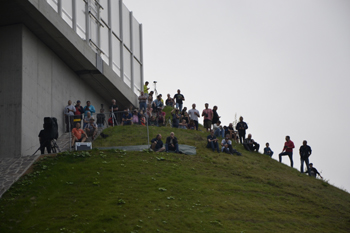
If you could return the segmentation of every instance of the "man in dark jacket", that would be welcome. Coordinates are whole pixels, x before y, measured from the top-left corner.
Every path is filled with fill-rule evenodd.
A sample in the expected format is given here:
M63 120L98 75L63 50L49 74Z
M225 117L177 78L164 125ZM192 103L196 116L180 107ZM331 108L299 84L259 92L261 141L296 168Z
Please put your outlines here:
M301 165L301 166L300 170L302 174L304 171L304 161L306 164L307 168L309 168L309 156L310 156L312 152L311 147L307 145L307 142L308 141L304 140L302 145L299 150Z
M174 136L174 132L171 132L169 137L167 137L165 146L166 150L166 152L170 151L168 150L175 151L175 153L179 153L178 141L176 137Z
M253 151L254 153L254 151L258 152L260 147L260 145L252 139L252 135L250 134L249 133L247 139L244 140L243 145L245 149L249 151Z
M238 132L241 145L245 139L246 129L248 129L248 128L247 124L243 121L243 117L242 116L239 118L240 122L238 122L236 126L236 130L238 130Z
M317 170L317 169L313 167L313 163L310 163L309 166L308 170L304 173L307 173L311 176L315 178L316 178L317 174L319 175L322 180L323 178Z

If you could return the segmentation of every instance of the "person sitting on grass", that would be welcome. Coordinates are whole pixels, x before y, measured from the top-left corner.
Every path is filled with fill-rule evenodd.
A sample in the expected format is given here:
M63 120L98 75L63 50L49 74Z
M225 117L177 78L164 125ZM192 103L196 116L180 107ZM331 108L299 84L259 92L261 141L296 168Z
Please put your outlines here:
M98 130L97 127L97 126L94 122L94 117L91 117L89 122L85 127L85 129L84 129L88 137L91 136L92 138L93 141L96 135Z
M135 124L140 124L139 114L135 108L133 111L132 119L132 123Z
M158 126L158 122L155 116L151 116L149 119L148 124L150 126Z
M242 154L237 151L238 150L233 149L232 145L232 141L229 138L229 134L227 134L225 138L221 141L222 151L223 152L233 155L235 152L237 155L241 155Z
M185 119L183 119L181 123L180 122L178 128L183 129L187 129L187 124Z
M73 128L72 133L72 148L74 148L75 142L85 142L87 138L87 133L86 135L85 131L80 128L80 123L77 123L75 128Z
M196 129L196 125L194 121L195 120L190 120L190 122L187 126L187 129L195 130Z
M257 143L252 139L252 135L250 134L247 135L249 136L245 139L244 140L243 145L246 150L250 151L254 151L258 152L260 145Z
M273 153L274 153L269 146L269 143L266 143L266 147L264 149L264 154L269 156L272 157Z
M224 138L225 134L225 131L221 125L221 121L219 120L214 124L213 125L214 134L216 137L220 137Z
M165 146L164 148L163 143L161 139L162 138L161 134L158 134L155 138L151 140L151 149L155 152L161 152L165 150Z
M213 151L214 153L215 149L216 149L219 154L220 152L218 143L218 139L215 137L214 132L213 130L210 130L210 135L207 136L207 148L211 148Z
M317 169L313 167L313 163L310 163L309 166L308 170L304 173L308 173L310 177L311 175L312 177L316 178L317 174L319 175L322 180L323 178L317 170Z
M175 153L179 153L178 141L174 134L174 132L171 132L169 137L167 137L165 146L166 152L170 151L168 150L175 151Z
M125 109L122 117L122 121L121 125L130 125L134 124L132 122L132 115L133 114L129 113L128 109Z

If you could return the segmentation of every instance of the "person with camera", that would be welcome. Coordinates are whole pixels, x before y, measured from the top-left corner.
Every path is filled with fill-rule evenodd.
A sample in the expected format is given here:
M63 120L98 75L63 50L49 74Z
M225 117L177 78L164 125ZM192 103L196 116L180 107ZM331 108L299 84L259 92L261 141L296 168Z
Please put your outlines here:
M94 121L94 117L91 117L88 124L86 125L84 129L85 129L87 136L90 137L91 135L92 139L93 141L96 135L98 130L97 127L96 123Z
M293 148L295 148L293 141L291 141L289 136L286 136L285 138L286 142L285 143L282 151L279 155L279 161L281 164L282 160L282 156L287 155L288 155L288 156L290 160L290 166L293 167Z
M165 150L165 147L163 145L162 139L161 141L162 136L163 135L159 134L155 138L151 140L151 146L150 150L151 149L155 152L161 152Z
M233 149L232 145L232 141L229 139L230 135L228 133L225 138L221 141L222 151L223 152L233 155L234 154L241 155L241 153L234 149Z
M74 148L75 142L85 142L87 138L87 135L84 130L81 129L81 127L80 123L77 123L75 128L73 128L72 133L72 148Z
M64 110L65 118L66 128L66 132L70 132L73 127L74 119L74 114L76 111L76 109L72 103L72 102L73 101L69 100L67 105Z
M236 129L238 132L240 143L242 144L245 139L246 130L248 129L248 125L243 121L243 117L241 115L239 119L240 121L237 123L236 128Z
M212 121L213 115L213 111L207 107L210 105L207 103L205 103L205 108L202 112L202 116L204 116L204 129L205 127L207 131L211 130Z

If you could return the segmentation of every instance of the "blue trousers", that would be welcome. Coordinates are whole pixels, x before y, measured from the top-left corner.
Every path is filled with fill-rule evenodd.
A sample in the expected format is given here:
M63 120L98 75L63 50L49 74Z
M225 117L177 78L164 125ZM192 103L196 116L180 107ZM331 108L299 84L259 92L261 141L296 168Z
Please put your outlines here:
M300 170L302 174L304 171L304 163L306 163L307 169L308 172L309 170L309 158L308 156L306 157L301 156L300 159L301 165ZM310 176L309 172L308 173Z
M290 160L290 166L293 167L293 152L283 152L279 154L279 161L281 164L282 159L282 156L287 155L288 155L288 156Z
M182 109L183 104L182 103L180 104L181 103L176 103L176 108L178 108L181 113Z
M165 144L166 152L170 151L169 150L169 149L178 153L179 152L179 148L177 142L174 146L176 147L173 147L167 143Z
M223 129L217 128L214 133L215 136L218 137L223 137L224 138L225 137L224 133L225 135L225 130Z
M219 151L219 146L217 140L216 142L210 141L212 142L208 142L207 147L208 148L212 148L212 149L214 152L216 147L218 153Z

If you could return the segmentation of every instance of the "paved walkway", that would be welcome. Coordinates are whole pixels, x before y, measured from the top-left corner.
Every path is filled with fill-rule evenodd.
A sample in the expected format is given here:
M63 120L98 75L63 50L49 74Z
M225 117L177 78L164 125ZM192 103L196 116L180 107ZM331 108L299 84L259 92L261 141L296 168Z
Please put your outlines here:
M16 182L30 167L40 156L40 150L35 155L16 157L18 158L0 158L0 199L4 193L12 186L12 184ZM58 147L60 148L61 152L69 150L70 142L68 133L64 133L58 138L57 143ZM98 134L103 130L99 130ZM90 137L89 140L87 141L91 141Z

